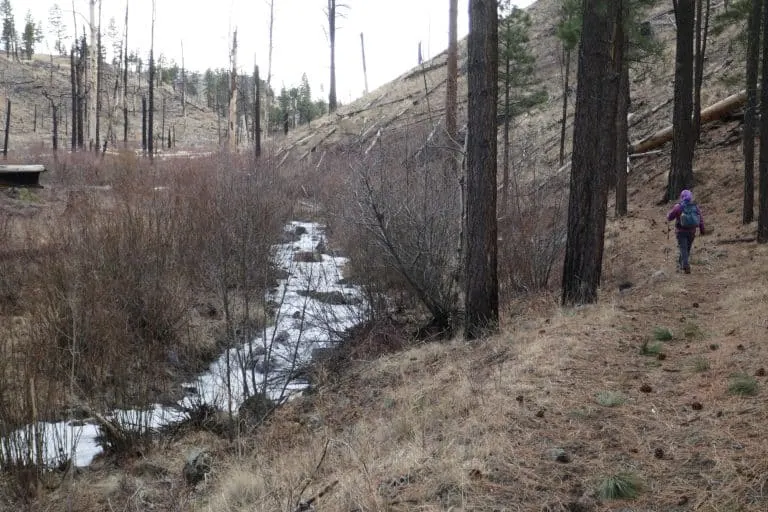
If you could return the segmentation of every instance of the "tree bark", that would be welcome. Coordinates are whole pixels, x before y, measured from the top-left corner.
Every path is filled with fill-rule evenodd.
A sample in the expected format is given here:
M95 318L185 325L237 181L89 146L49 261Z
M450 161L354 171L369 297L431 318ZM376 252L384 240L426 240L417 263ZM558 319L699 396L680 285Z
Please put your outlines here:
M4 141L3 154L4 158L7 158L8 149L9 145L9 138L11 115L11 101L9 98L7 101L6 119L5 122Z
M696 52L695 59L694 92L693 107L693 124L694 142L700 141L701 121L701 89L703 82L704 66L709 25L710 7L710 0L706 0L706 9L703 11L702 4L703 0L697 0L697 5L695 39L695 48Z
M147 124L147 147L151 161L154 157L154 133L153 129L154 125L153 121L154 107L154 83L155 73L154 50L154 36L155 12L156 4L154 0L152 2L151 42L149 61L149 78L148 76L149 87L148 96L149 94Z
M77 143L76 129L77 121L77 72L75 54L75 47L72 47L70 54L70 61L71 71L70 75L71 83L71 111L72 117L71 146L72 152L76 151Z
M329 29L330 51L330 76L329 99L329 113L335 112L337 108L336 81L335 64L335 38L336 6L336 0L328 0L328 15Z
M751 223L754 219L754 170L755 148L755 137L758 119L757 112L758 107L757 98L757 84L759 72L760 54L760 25L762 13L762 0L754 0L749 13L747 30L748 34L746 62L746 105L744 114L743 133L744 179L742 220L743 224Z
M95 93L97 82L97 60L98 56L94 50L98 35L98 28L96 16L96 0L89 0L89 15L90 47L87 59L87 76L85 92L86 98L87 122L87 130L89 146L93 144L96 138L96 112L97 108L96 103L97 95Z
M457 137L457 85L458 65L457 32L458 0L449 0L449 18L447 66L446 99L446 133L453 146Z
M760 136L759 177L759 185L757 240L758 243L768 243L768 35L768 12L763 14L762 68L760 115L761 113Z
M504 111L503 116L504 120L503 131L503 167L501 211L501 215L505 217L508 210L509 193L510 163L510 133L511 117L509 112L511 87L510 78L510 72L511 64L508 52L508 46L511 39L511 27L509 23L506 23L506 29L504 59L505 74L504 77Z
M564 166L567 117L569 80L570 69L571 53L569 49L564 49L563 56L564 54L565 65L563 85L563 97L562 114L560 139L559 162L560 167Z
M365 53L364 35L362 31L360 34L361 47L362 57L362 61L364 80L364 93L367 95L369 91L368 88L367 71Z
M123 74L123 142L126 149L128 144L129 119L128 114L127 92L128 90L128 0L126 0L125 17L125 30L124 54L123 65L124 65Z
M236 133L237 113L237 71L236 67L237 57L237 30L235 29L233 33L232 44L232 48L230 56L230 62L231 68L229 90L228 116L227 131L228 150L233 152L236 151L237 143Z
M254 74L255 91L254 98L254 105L255 109L254 116L254 153L256 158L261 157L261 123L260 119L261 115L260 86L259 68L255 65Z
M142 148L143 152L146 152L148 147L147 144L147 106L146 97L142 96Z
M675 0L675 16L677 27L673 122L674 130L672 142L672 148L671 169L669 175L666 193L667 200L671 201L677 198L681 190L693 188L694 182L693 172L694 140L692 113L693 108L694 50L695 0Z
M466 244L464 272L465 286L465 315L464 338L470 341L498 330L497 227L496 199L497 176L497 131L496 127L498 78L498 25L497 4L496 0L469 0L470 31L468 38L468 113L466 224Z
M616 126L616 106L618 98L621 66L617 58L624 41L623 37L617 37L617 25L621 20L622 1L584 0L584 6L578 68L578 85L575 111L567 237L562 286L562 304L570 305L596 302L601 275L607 207L609 176L615 172Z
M101 22L101 1L99 1L98 18L98 28L96 42L96 71L95 94L95 124L94 135L95 145L94 149L98 154L100 146L100 119L102 104L101 100L102 64L102 60L101 55L102 51Z
M183 40L181 43L181 59L182 63L181 70L181 75L182 79L181 86L181 92L182 114L182 118L186 118L186 74L184 61L184 57Z
M617 101L616 126L616 153L615 182L615 211L616 217L626 216L628 212L627 189L627 177L628 145L629 141L628 132L629 127L628 120L628 114L630 102L629 60L625 55L629 39L622 23L619 28L625 49L621 53L621 72L619 80L619 89Z

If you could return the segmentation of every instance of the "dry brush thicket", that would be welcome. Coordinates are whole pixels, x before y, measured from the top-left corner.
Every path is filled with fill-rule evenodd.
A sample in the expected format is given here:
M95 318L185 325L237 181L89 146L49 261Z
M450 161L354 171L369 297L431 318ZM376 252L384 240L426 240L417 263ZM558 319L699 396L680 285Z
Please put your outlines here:
M16 446L7 435L25 424L64 417L81 404L96 410L144 405L160 399L172 399L175 387L217 353L217 347L240 343L265 321L265 291L277 277L270 259L271 246L278 241L289 212L285 182L265 165L225 155L214 158L163 162L151 167L127 153L95 162L90 156L76 155L64 161L50 173L48 215L4 216L0 228L7 243L0 254L0 309L8 322L3 322L0 364L0 464L38 465L33 447Z

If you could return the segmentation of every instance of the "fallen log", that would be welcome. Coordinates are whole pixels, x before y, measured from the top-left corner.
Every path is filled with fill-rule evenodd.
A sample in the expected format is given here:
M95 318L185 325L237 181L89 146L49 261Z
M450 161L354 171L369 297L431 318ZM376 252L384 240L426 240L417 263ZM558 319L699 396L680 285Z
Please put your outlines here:
M721 118L733 110L742 106L746 101L746 91L741 91L722 100L706 108L701 111L701 121L702 125ZM629 149L630 154L647 152L664 144L673 139L673 126L670 126L658 131L639 141L632 143Z

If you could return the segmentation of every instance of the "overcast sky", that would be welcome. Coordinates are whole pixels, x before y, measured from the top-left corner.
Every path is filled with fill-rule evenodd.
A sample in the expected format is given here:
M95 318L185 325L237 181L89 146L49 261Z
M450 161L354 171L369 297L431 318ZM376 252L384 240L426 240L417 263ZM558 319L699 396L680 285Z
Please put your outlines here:
M369 90L373 90L417 65L418 45L421 40L425 59L435 55L447 47L448 0L338 0L349 8L341 10L345 17L337 22L337 93L339 100L345 103L359 96L364 90L360 34L364 33ZM262 78L267 79L269 0L156 0L155 51L181 64L181 46L183 40L185 65L192 70L227 67L231 30L238 29L238 66L243 72L252 73L255 59ZM298 85L303 72L307 74L315 97L326 97L329 78L329 46L326 34L327 21L323 12L328 0L275 0L272 86L276 89ZM151 0L129 0L129 47L146 56L150 47ZM20 26L28 9L36 21L42 20L48 34L48 12L54 0L11 0L17 22ZM125 0L103 0L102 25L105 33L111 17L115 18L122 33ZM459 0L459 38L464 37L468 30L468 0ZM74 0L80 32L88 14L88 0ZM73 0L58 0L71 33ZM520 0L515 3L522 8L534 0Z

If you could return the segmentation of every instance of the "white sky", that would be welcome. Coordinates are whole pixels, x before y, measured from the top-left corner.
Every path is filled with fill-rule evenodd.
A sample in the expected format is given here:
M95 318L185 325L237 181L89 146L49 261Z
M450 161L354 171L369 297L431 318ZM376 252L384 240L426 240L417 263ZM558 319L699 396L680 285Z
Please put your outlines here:
M337 69L337 96L343 104L359 96L364 90L360 41L360 32L364 33L369 90L373 90L417 65L417 49L420 40L425 59L435 55L447 47L448 0L336 0L346 4L345 18L337 21L336 53ZM269 0L222 0L218 3L207 0L156 0L155 55L162 54L180 64L182 40L186 68L202 72L207 68L227 68L230 29L238 28L238 66L244 72L253 74L254 55L262 78L267 79ZM274 0L275 8L272 86L278 91L283 84L287 87L298 85L302 74L306 71L315 97L326 97L329 79L329 47L326 35L327 22L323 10L328 0ZM150 46L151 0L129 0L129 47L146 57ZM72 0L11 0L17 24L21 25L28 9L36 21L43 20L48 34L48 10L56 1L64 12L64 21L72 33ZM103 33L113 16L121 32L124 18L125 0L103 0L102 15ZM459 0L459 38L464 37L468 31L468 0ZM88 0L73 0L81 32L88 14ZM520 0L515 2L520 8L531 4L534 0ZM47 49L40 48L40 53L48 53Z

